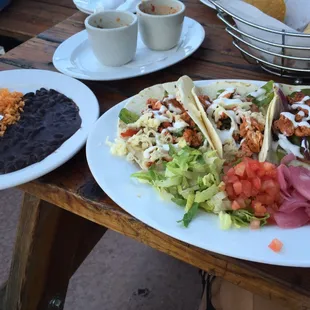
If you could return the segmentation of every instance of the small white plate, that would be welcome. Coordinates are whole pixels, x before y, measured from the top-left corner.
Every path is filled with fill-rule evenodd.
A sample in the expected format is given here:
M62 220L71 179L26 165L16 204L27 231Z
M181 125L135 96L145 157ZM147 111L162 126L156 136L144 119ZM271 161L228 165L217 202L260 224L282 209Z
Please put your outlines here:
M201 211L190 224L188 228L184 228L182 224L176 222L183 218L184 209L171 202L162 200L154 188L148 185L140 183L129 176L140 169L136 165L128 161L123 157L113 156L108 145L105 143L107 135L112 142L116 136L119 111L127 102L127 100L118 104L101 116L90 133L87 141L86 150L87 160L91 171L98 184L105 192L112 199L122 208L136 218L150 226L174 238L210 251L225 255L257 262L284 266L305 267L310 267L310 247L305 246L305 239L310 233L310 225L294 229L282 229L276 226L267 226L257 230L253 230L246 228L226 230L221 230L219 226L219 220L217 216ZM284 245L280 253L273 252L267 245L275 238L281 240ZM195 85L203 86L217 81L214 80L195 82ZM253 81L243 81L256 84L260 86L265 82Z
M99 117L99 107L97 99L91 90L85 85L79 81L59 73L43 70L24 69L20 70L12 70L0 72L0 82L1 88L7 88L11 91L18 91L24 94L35 91L41 88L54 89L65 95L73 100L79 108L79 113L82 120L81 128L67 140L55 151L41 161L24 168L17 171L5 174L0 174L0 190L12 187L31 181L48 173L62 165L77 153L84 145L89 132L92 126ZM1 138L0 140L0 150L1 148Z
M121 10L119 9L124 10L132 12L136 12L136 4L139 2L135 0L73 0L73 2L77 8L79 10L86 14L90 14L94 13L95 9L99 7L104 7L104 9L109 10L116 10L114 9Z
M95 57L89 43L86 30L79 32L62 43L56 50L53 56L53 63L57 70L65 74L79 79L88 80L106 81L111 80L118 80L135 77L148 74L162 69L172 65L186 58L196 51L202 43L205 37L205 32L203 27L197 22L191 18L185 17L180 42L175 48L167 51L153 51L147 48L143 43L139 34L138 36L137 53L132 62L120 67L109 67L101 65Z

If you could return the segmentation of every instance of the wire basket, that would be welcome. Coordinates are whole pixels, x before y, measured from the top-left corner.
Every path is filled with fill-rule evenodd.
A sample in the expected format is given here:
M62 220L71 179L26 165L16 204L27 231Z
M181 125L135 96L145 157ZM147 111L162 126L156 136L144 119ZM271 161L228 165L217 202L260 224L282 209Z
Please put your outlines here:
M233 45L239 49L245 59L250 63L260 65L262 69L272 74L279 76L294 79L295 84L302 84L306 80L310 80L310 47L293 45L287 43L293 38L297 38L300 40L310 40L310 34L296 33L291 32L274 30L255 24L240 17L228 11L216 0L209 0L216 8L218 12L217 16L226 26L226 31L233 37ZM236 21L246 25L250 31L245 31L238 28ZM252 36L253 31L260 30L260 37ZM272 40L266 40L270 35L274 36ZM265 31L266 36L263 35Z

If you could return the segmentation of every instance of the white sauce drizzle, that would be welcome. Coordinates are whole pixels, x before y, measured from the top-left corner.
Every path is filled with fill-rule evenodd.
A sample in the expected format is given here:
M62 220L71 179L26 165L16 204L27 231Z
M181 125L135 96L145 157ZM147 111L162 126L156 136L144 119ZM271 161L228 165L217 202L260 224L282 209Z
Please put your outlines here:
M297 114L301 116L301 117L305 117L305 115L304 111L302 111L300 110Z
M282 112L281 115L282 115L288 119L292 122L295 128L300 127L298 126L302 126L310 128L310 124L306 121L302 120L301 122L296 122L295 119L295 115L289 112Z
M143 152L143 157L147 159L149 159L151 157L151 153L158 147L156 146L152 146L148 148Z
M215 110L218 106L218 105L217 103L213 103L208 107L207 112L208 116L211 116Z
M176 107L171 103L168 104L169 111L173 112L177 114L181 114L182 112L182 110Z
M171 122L172 120L173 119L166 117L168 116L161 115L159 111L153 111L154 115L154 117L160 121L161 123L164 122Z
M296 157L303 158L305 157L300 153L300 147L293 144L289 141L285 135L281 134L279 134L279 140L278 142L281 147L289 154L289 153L293 153Z
M163 104L159 110L160 113L164 114L167 110L167 109Z
M233 135L234 130L233 126L228 130L221 130L217 129L218 134L222 143L224 144L224 143L232 141L233 139L232 135Z
M177 121L173 124L173 127L168 127L167 130L171 132L175 132L185 128L185 127L190 126L187 123L181 120Z
M177 98L173 95L169 94L168 96L163 99L163 102L167 102L171 100Z
M226 96L228 94L233 94L235 92L235 88L226 88L224 92L221 93L218 97L218 98L222 98Z
M263 95L265 95L266 91L265 89L261 88L255 91L250 93L249 95L255 98L259 97Z
M168 144L164 144L161 146L164 151L169 151L169 145Z
M244 105L244 103L239 99L233 99L223 98L219 98L213 101L213 103L214 103L221 106L225 108L229 108L240 105ZM249 102L248 105L250 104Z
M296 103L303 103L309 100L310 98L310 96L306 96L299 102Z

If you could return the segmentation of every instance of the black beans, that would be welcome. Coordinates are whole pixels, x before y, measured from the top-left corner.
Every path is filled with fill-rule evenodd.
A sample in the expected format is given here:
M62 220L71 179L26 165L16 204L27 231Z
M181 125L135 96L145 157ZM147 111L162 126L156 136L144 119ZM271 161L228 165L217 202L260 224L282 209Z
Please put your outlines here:
M42 88L33 93L28 93L24 95L25 106L20 119L17 123L8 127L3 137L0 137L0 174L12 172L20 169L42 160L60 147L62 143L72 136L81 127L81 119L79 113L79 109L73 101L62 94L52 89L48 90Z

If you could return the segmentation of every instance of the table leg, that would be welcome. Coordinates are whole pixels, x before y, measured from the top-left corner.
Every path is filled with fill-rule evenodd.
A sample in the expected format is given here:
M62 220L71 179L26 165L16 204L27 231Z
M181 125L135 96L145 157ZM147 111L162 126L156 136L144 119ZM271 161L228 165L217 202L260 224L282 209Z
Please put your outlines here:
M19 223L9 278L6 285L3 310L31 310L54 309L63 309L66 294L69 281L71 277L106 231L106 228L75 215L26 193L24 197Z

